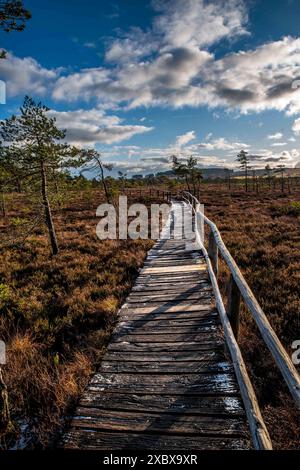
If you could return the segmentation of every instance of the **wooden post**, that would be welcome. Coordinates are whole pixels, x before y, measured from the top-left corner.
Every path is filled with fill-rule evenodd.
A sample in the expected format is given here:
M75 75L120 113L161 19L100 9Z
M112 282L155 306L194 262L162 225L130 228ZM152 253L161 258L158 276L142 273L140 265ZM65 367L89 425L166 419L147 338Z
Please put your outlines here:
M236 339L238 341L239 332L240 318L240 307L241 295L236 283L231 273L230 278L228 295L227 314L230 321L233 332Z
M208 254L212 264L213 270L215 274L216 278L218 275L218 247L215 240L214 235L212 231L210 231L209 236L208 250Z

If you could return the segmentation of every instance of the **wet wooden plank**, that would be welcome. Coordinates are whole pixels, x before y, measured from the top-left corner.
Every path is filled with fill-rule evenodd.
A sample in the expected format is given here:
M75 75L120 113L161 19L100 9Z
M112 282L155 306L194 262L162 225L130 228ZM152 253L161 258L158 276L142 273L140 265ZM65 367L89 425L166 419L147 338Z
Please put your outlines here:
M199 342L193 341L175 342L171 342L169 337L168 341L151 343L147 342L138 342L128 341L112 342L108 347L108 351L147 352L151 353L158 352L162 353L163 352L173 354L173 352L192 351L203 351L219 349L224 348L224 341L220 339L219 341L207 339Z
M150 363L136 361L126 362L121 360L117 361L109 361L105 360L101 364L100 372L123 373L138 373L181 374L194 373L198 374L201 373L205 374L210 373L234 373L233 365L227 362L207 361L175 361L177 362L164 361L148 362Z
M217 316L205 318L207 317L198 318L196 315L195 317L188 318L190 317L184 318L167 319L157 320L159 319L153 320L133 319L129 319L125 321L121 320L117 327L118 328L125 327L132 328L142 326L144 326L150 329L155 328L165 328L169 329L174 327L179 328L184 327L182 328L190 327L194 326L195 328L200 327L210 326L215 327L221 325Z
M119 313L119 317L120 321L131 320L138 320L143 321L148 320L146 321L172 320L194 319L198 318L199 320L216 318L217 315L215 309L208 310L199 312L184 312L186 311L178 312L155 313L147 314L143 313L141 314L135 313L123 314L121 310Z
M182 375L170 374L166 375L154 374L125 374L103 373L96 373L91 380L88 390L95 390L99 389L108 390L112 393L116 393L120 392L125 393L139 393L143 394L154 393L181 395L199 395L203 394L210 395L238 395L239 392L235 378L233 374L226 373L218 374L194 374Z
M192 350L176 350L167 352L165 351L159 351L153 348L150 350L140 350L142 349L132 351L130 350L125 351L123 350L109 349L105 356L105 360L108 361L142 362L146 362L150 364L152 362L156 363L160 361L168 361L169 363L176 362L188 362L195 361L199 362L203 361L212 360L218 361L225 360L225 356L223 351L221 348L217 349L206 349L199 350L199 348Z
M197 292L191 293L186 293L180 294L176 293L170 294L164 294L159 291L151 294L146 296L144 292L132 294L127 298L126 303L130 304L131 303L150 302L165 301L178 302L184 300L194 300L198 299L206 298L213 295L211 289L207 287L207 290L202 290Z
M119 333L118 332L111 338L115 343L119 342L154 343L163 343L170 342L174 343L191 342L198 342L202 343L213 342L215 341L217 344L218 335L213 333L195 333L193 332L175 333L168 332L170 333L160 335L155 333L151 334L127 333L129 332Z
M78 407L77 414L73 419L72 424L74 428L79 428L98 429L110 431L127 431L128 429L132 432L163 432L167 434L193 434L211 436L223 435L224 436L245 437L245 425L243 419L229 416L225 418L215 416L212 420L210 416L194 416L177 414L177 415L165 413L161 414L150 413L106 410L95 408Z
M136 449L161 451L170 450L184 451L207 450L231 450L238 449L240 450L249 448L249 440L242 438L236 438L212 437L209 439L205 436L189 436L184 441L182 436L168 436L155 433L151 434L147 433L139 433L103 432L89 429L71 430L64 437L63 443L65 448L75 449L98 450L138 450Z
M132 411L140 410L140 411L177 413L184 414L191 414L195 416L201 415L212 416L240 416L244 417L244 409L240 398L232 396L227 397L221 396L216 396L212 397L206 396L182 396L164 395L163 397L159 394L136 395L134 394L118 394L100 391L85 393L78 405L87 407L91 406L101 409L112 409Z
M201 333L207 335L208 338L213 338L217 337L216 334L220 329L220 325L213 326L212 324L204 325L198 325L174 326L165 328L163 327L154 325L153 327L148 326L146 321L144 324L139 323L138 325L130 326L126 324L122 324L118 326L115 330L114 335L121 335L121 336L130 334L131 335L162 335L166 336L170 334L171 335L182 335L199 334Z

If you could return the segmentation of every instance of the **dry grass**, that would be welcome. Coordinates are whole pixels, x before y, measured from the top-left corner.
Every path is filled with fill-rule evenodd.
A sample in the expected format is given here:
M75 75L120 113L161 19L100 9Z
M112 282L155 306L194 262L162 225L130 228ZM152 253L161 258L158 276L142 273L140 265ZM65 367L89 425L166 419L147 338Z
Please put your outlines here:
M3 374L8 387L11 411L14 424L14 432L2 436L1 444L4 448L10 445L26 425L30 446L34 447L50 445L82 390L101 357L108 340L116 318L115 314L129 292L151 242L138 240L117 241L113 240L101 241L96 237L95 229L98 220L95 216L95 211L102 198L101 192L95 190L79 193L73 193L63 208L55 210L54 217L57 228L61 254L54 258L49 257L49 248L43 225L39 225L20 247L9 243L1 249L0 284L0 337L7 342L8 360ZM13 195L8 203L8 217L0 226L1 239L4 244L10 239L14 240L18 234L26 232L24 225L34 217L34 211L28 211L29 203L24 196Z

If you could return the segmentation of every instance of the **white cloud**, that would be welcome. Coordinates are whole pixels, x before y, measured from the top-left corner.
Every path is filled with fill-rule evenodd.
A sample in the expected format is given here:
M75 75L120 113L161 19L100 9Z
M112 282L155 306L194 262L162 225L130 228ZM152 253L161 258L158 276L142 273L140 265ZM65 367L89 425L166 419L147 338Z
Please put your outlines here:
M236 108L245 113L252 111L258 112L268 109L274 109L292 114L300 111L300 89L292 89L292 84L299 74L300 52L300 38L285 37L281 40L264 44L251 51L241 51L237 53L232 53L219 60L212 63L210 68L206 68L206 89L211 92L210 103L231 108Z
M276 142L270 145L273 147L278 147L285 146L288 144L285 142Z
M295 120L293 124L292 129L295 134L299 134L300 132L300 118L299 118Z
M203 142L195 145L199 148L203 148L210 151L213 150L238 150L245 149L249 148L249 145L241 142L230 142L224 138L221 137L208 142Z
M0 60L0 71L1 79L5 81L7 85L7 95L10 97L32 93L36 96L41 96L46 94L59 76L60 69L47 69L43 67L34 59L30 57L22 58L23 59L17 57L12 54L8 54L6 60Z
M268 139L271 140L280 140L283 136L284 135L280 132L278 132L274 134L268 135Z
M105 114L103 110L96 109L84 110L81 110L61 112L52 110L50 114L56 118L58 126L67 130L66 139L69 142L81 146L92 146L98 143L109 144L117 143L129 139L135 135L151 131L154 128L137 125L130 125L122 124L122 120L116 116L109 116Z
M247 21L247 15L245 4L242 0L218 0L218 2L207 2L203 0L163 0L154 0L153 4L158 12L162 13L156 19L154 23L154 31L161 34L163 37L162 43L168 48L187 47L205 47L213 44L226 37L226 39L239 36L246 33L244 25Z
M184 134L177 137L176 140L175 146L180 148L183 146L184 146L192 140L194 140L196 137L195 131L189 131Z

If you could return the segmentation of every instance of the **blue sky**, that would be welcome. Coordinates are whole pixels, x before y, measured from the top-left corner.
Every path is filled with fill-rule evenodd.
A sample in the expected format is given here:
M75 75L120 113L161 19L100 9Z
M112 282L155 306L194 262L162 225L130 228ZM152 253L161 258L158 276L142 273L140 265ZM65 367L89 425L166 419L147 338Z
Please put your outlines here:
M7 83L7 104L0 106L0 118L17 111L26 93L41 100L50 107L60 127L67 129L67 140L80 146L95 147L101 151L105 160L114 163L115 168L132 173L150 173L169 169L169 155L177 154L183 157L194 154L202 167L235 167L234 157L242 148L251 153L254 167L283 164L290 166L300 165L300 89L291 85L300 79L300 43L299 30L300 2L295 0L213 0L118 0L110 2L98 0L42 0L24 0L33 15L23 33L0 33L1 47L9 51L8 58L0 61L0 78Z

